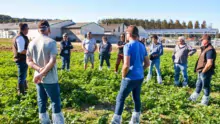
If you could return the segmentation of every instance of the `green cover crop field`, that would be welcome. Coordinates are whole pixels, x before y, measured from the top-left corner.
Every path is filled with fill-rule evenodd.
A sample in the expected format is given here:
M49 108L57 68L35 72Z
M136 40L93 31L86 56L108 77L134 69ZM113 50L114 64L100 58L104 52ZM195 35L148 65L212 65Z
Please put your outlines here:
M141 100L142 98L142 110L141 123L145 124L150 123L154 124L161 123L177 124L182 123L186 124L190 123L197 124L215 124L220 123L220 70L219 63L220 65L219 54L217 57L216 66L217 64L216 73L212 79L210 106L201 106L199 105L203 92L197 102L194 103L187 100L188 98L195 88L195 86L197 75L193 70L198 57L198 53L189 58L188 68L189 82L189 87L174 87L174 73L173 64L171 58L172 52L166 51L165 52L161 59L161 66L163 81L162 85L157 84L156 79L156 73L154 70L154 75L152 81L142 84ZM116 60L116 52L112 53L111 60L111 70L108 71L106 65L102 71L98 71L98 54L96 54L95 62L95 70L88 69L87 72L83 70L83 52L73 52L71 59L71 72L60 71L61 64L61 60L59 56L57 58L59 81L61 89L61 93L62 105L65 118L67 124L105 124L109 123L114 113L115 100L120 87L121 74L116 75L114 72L114 68ZM16 90L17 82L17 68L15 64L12 60L12 50L7 48L11 45L6 42L0 42L2 48L0 50L0 124L38 124L39 122L38 118L37 99L35 85L32 80L33 76L33 70L29 68L28 73L29 88L27 96L19 97ZM125 109L123 113L123 124L127 124L130 119L134 105L130 94L125 103ZM148 70L146 70L144 75L147 75ZM49 111L51 114L51 110L49 107Z

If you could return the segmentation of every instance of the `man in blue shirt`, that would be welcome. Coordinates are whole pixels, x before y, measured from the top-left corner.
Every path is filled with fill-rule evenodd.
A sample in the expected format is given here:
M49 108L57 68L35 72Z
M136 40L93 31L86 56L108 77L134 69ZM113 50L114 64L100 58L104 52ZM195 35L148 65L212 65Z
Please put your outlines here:
M163 55L163 48L162 44L158 42L158 37L157 35L153 35L151 38L153 42L151 46L150 47L150 64L149 71L147 77L147 81L148 81L151 79L152 75L153 68L155 65L157 76L157 80L159 84L162 84L162 80L160 68L160 56Z
M132 92L133 99L135 104L135 110L132 115L132 117L130 122L131 124L136 123L140 123L140 116L141 102L140 97L141 87L144 77L144 70L149 66L149 62L148 55L146 49L142 43L137 40L138 36L139 36L137 27L135 26L129 26L126 33L127 39L130 41L124 47L124 62L122 70L122 78L120 90L116 100L116 104L115 113L112 120L112 124L120 124L121 122L121 117L123 110L125 98Z

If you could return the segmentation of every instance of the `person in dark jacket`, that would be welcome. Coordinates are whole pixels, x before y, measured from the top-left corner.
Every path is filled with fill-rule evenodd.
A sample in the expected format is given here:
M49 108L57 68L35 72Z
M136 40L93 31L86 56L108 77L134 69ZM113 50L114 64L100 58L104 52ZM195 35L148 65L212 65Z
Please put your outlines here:
M211 84L212 75L214 75L216 55L216 51L214 47L212 46L211 42L211 38L209 35L205 34L204 36L203 34L202 40L201 38L202 42L201 53L196 64L195 68L195 72L199 73L198 74L198 77L196 85L196 90L192 94L189 99L189 100L194 101L196 101L199 96L200 92L201 94L202 89L204 89L204 94L202 98L201 103L203 105L208 105L209 101L210 97L209 99L210 94Z
M60 44L60 55L62 59L62 69L63 71L66 67L67 71L70 71L70 61L71 53L71 49L73 49L73 47L71 43L68 39L68 37L67 33L64 33L63 35L63 39Z
M100 43L99 48L98 50L100 55L99 56L100 60L100 64L99 69L101 72L104 61L105 60L109 70L110 68L110 60L109 62L110 58L110 54L112 50L112 46L110 42L107 41L107 37L105 36L102 37L102 42Z
M26 79L27 75L28 66L26 62L26 54L29 42L29 40L27 36L26 36L28 33L28 29L29 31L28 25L24 23L20 23L19 26L19 31L20 31L17 36L13 39L13 45L14 61L16 62L18 69L18 95L22 94L25 95L26 93L27 87L27 83Z

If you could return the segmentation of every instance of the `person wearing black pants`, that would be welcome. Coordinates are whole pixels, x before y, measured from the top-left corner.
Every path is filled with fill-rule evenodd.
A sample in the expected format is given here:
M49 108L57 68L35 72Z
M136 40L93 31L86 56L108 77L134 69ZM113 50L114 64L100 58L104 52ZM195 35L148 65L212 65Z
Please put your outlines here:
M98 51L99 49L99 54L100 64L99 69L101 72L104 61L105 60L109 70L110 68L110 60L109 62L110 58L110 54L112 50L112 46L110 42L107 41L107 37L105 36L102 37L102 43L101 41Z
M62 59L62 69L63 71L66 67L67 71L70 71L70 63L71 49L73 49L73 47L71 43L68 39L68 37L67 33L64 33L63 36L63 41L61 41L60 46L61 51L60 49L60 55Z

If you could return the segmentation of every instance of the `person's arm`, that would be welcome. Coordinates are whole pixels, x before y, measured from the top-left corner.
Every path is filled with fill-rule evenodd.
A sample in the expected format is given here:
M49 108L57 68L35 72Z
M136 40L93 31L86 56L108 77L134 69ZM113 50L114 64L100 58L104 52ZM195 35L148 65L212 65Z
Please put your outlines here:
M206 64L203 70L202 69L202 73L205 73L212 67L213 63L213 59L208 59Z
M26 54L27 50L25 50L25 41L23 37L19 36L20 37L16 38L16 40L18 51L17 52L21 54Z
M203 70L202 69L202 73L205 73L206 72L212 67L213 63L214 56L215 54L213 50L209 50L206 54L207 62Z
M173 62L175 60L176 48L177 47L176 45L173 51L172 58Z
M70 44L69 49L73 49L73 46L71 42L69 41Z
M145 56L144 61L144 67L143 65L144 69L145 71L149 66L150 64L148 56Z
M125 78L129 70L130 64L130 56L124 56L124 61L122 69L122 78Z
M97 49L97 45L95 40L94 39L95 44L94 42L95 48L93 52L95 52Z
M100 43L98 47L98 53L100 53L101 43Z
M88 51L85 47L85 41L83 41L82 44L82 48L87 54L88 52Z
M190 46L188 46L189 54L187 54L191 56L196 53L198 51L196 49Z
M34 63L32 57L28 56L27 55L26 61L27 65L31 68L39 72L43 69L38 65Z
M112 46L111 44L109 52L112 52Z

